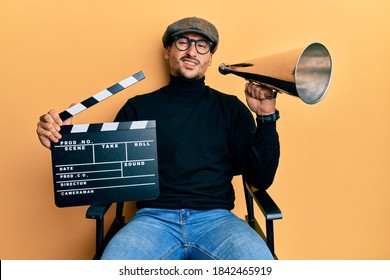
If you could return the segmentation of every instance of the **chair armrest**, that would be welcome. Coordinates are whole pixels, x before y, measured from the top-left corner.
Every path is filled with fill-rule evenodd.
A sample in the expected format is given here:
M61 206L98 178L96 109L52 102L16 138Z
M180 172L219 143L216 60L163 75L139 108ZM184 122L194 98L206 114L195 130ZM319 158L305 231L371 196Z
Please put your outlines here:
M102 220L108 209L110 208L111 204L108 204L104 205L90 205L86 213L86 218Z
M282 213L280 209L274 201L270 196L267 191L263 190L259 190L252 187L251 185L244 181L244 183L245 187L252 197L262 212L266 219L267 220L273 220L282 219Z

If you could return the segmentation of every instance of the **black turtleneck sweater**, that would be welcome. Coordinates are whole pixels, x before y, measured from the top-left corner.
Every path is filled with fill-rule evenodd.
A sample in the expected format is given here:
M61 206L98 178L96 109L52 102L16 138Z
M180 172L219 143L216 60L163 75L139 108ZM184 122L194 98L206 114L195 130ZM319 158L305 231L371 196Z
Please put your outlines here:
M234 206L234 192L231 182L233 175L243 174L249 182L258 188L267 188L271 185L278 165L279 155L279 142L275 123L263 123L257 120L257 129L251 112L236 96L224 94L206 86L204 78L196 81L187 81L171 76L170 84L156 91L129 99L116 116L116 121L156 120L157 143L160 186L160 195L157 199L148 201L141 201L137 203L138 208L148 207L174 209L188 208L195 209L213 209L220 208L232 210Z

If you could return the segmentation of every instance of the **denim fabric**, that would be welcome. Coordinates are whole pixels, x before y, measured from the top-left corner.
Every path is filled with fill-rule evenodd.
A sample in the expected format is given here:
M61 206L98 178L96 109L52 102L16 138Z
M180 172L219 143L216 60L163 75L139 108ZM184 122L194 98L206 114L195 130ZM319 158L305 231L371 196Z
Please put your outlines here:
M180 259L187 260L201 260L214 259L218 260L259 259L274 259L265 243L255 231L244 221L225 209L203 210L197 210L187 209L173 210L149 208L144 208L139 210L128 224L114 236L104 251L102 259L163 260L176 260Z

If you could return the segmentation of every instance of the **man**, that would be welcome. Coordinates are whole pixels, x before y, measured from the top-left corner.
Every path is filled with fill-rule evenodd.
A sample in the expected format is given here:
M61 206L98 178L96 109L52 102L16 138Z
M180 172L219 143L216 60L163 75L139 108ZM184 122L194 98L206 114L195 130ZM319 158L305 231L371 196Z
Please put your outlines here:
M230 212L234 205L234 192L231 182L233 175L243 174L247 180L257 188L268 188L274 179L279 159L279 142L275 123L279 116L275 106L275 99L269 99L272 93L270 89L249 83L245 87L247 105L257 116L257 129L251 111L237 97L219 92L205 85L205 72L212 62L212 57L218 46L219 38L218 32L214 25L202 18L193 17L182 19L168 26L162 38L165 51L164 57L170 64L170 81L168 85L151 93L136 96L128 100L116 116L116 121L156 120L160 187L160 196L154 200L137 202L138 211L132 219L111 241L103 254L102 259L272 259L272 255L259 235L243 221ZM37 131L40 140L44 146L50 147L50 141L59 142L61 121L56 111L52 110L40 118Z

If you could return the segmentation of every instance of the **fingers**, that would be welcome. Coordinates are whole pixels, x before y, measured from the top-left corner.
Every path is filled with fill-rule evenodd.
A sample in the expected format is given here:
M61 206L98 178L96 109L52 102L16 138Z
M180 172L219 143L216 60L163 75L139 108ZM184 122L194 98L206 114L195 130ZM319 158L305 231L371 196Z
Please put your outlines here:
M247 104L250 109L258 115L267 115L275 113L276 100L273 95L273 90L263 85L261 85L252 82L248 82L245 86L245 91Z
M39 122L37 123L37 127L36 131L41 144L47 148L50 148L50 141L57 143L62 136L59 132L60 131L60 127L63 123L58 114L55 110L51 110L46 114L42 115L39 119Z
M270 88L264 85L251 82L248 82L245 86L245 93L251 97L256 99L259 100L269 99L273 99L273 90Z
M50 110L49 112L39 117L39 121L37 125L36 131L39 139L42 145L47 148L50 148L50 141L57 143L62 137L60 133L59 133L62 125L68 125L72 123L73 117L67 119L63 121L62 120L56 110ZM69 107L76 105L76 103L72 103Z
M58 114L55 110L51 110L46 114L42 115L39 119L42 124L54 124L59 127L58 128L62 125L62 121Z
M60 126L63 124L61 119L58 113L54 110L50 110L48 114L49 114L57 125Z
M55 136L52 131L46 130L38 123L37 125L37 129L36 131L39 139L42 145L47 148L50 148L50 142L52 141L57 143L61 137L61 136L57 131L57 134Z

